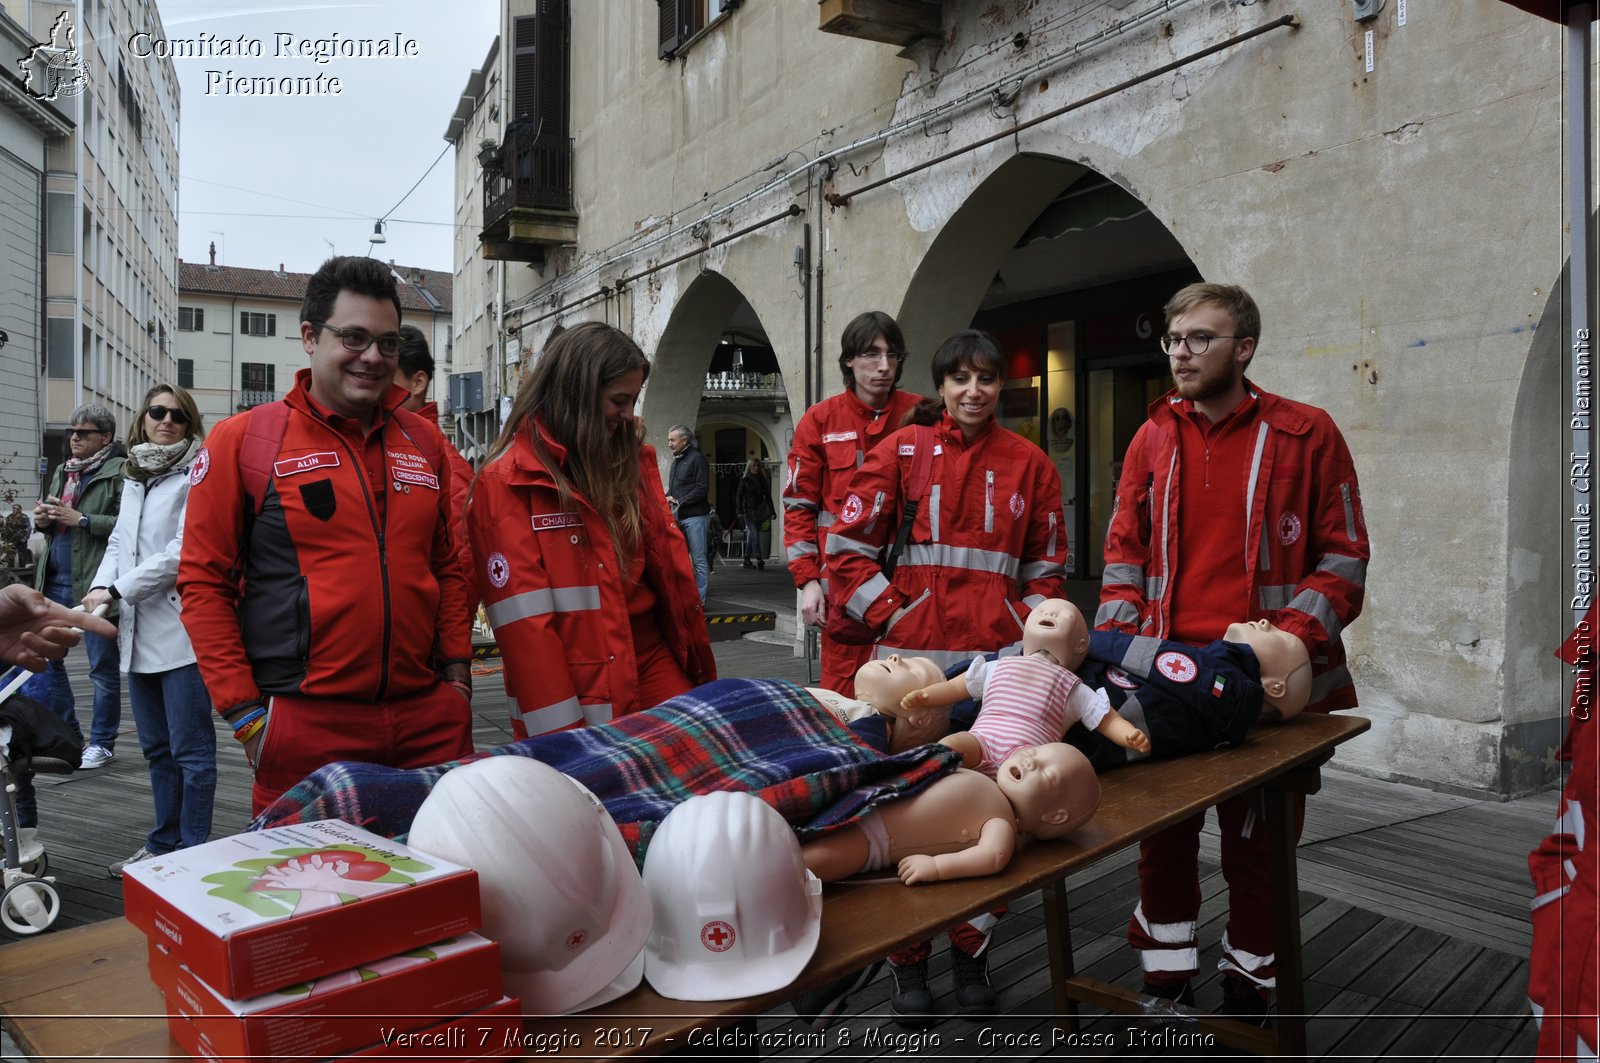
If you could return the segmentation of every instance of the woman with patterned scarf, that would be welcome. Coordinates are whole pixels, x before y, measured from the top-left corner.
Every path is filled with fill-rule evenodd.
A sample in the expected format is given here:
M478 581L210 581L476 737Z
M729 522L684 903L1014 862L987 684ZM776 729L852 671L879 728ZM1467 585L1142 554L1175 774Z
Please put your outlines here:
M122 457L115 447L115 418L100 404L85 404L72 411L69 423L70 458L55 470L48 494L33 509L34 526L48 536L48 549L37 570L35 588L68 608L83 600L102 559L118 515L124 482ZM120 722L121 687L115 641L87 633L83 637L94 692L92 722L82 768L99 768L112 759ZM51 661L48 704L81 740L82 735L63 661ZM116 621L114 604L106 618Z
M198 670L195 652L181 622L176 582L192 465L200 449L204 425L193 399L183 388L161 384L151 389L128 438L129 452L121 512L84 604L89 609L115 601L123 610L118 635L121 670L127 674L129 699L151 780L155 822L144 843L130 857L111 866L110 873L120 878L124 865L205 842L210 834L216 781L216 745L211 703Z

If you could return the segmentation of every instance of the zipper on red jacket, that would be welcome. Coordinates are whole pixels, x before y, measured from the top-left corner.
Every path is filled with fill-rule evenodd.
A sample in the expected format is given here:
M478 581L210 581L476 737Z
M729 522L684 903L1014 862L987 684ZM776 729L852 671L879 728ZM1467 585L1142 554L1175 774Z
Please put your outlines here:
M355 452L344 435L335 429L334 434L350 455L353 465L359 472L359 478L369 514L369 520L374 530L378 549L382 594L383 628L379 683L373 700L381 702L386 693L389 670L390 645L392 637L391 598L387 567L385 529L379 522L376 507L367 478L367 470L365 464ZM388 461L385 455L385 472L387 477ZM381 445L383 430L381 426L379 430Z

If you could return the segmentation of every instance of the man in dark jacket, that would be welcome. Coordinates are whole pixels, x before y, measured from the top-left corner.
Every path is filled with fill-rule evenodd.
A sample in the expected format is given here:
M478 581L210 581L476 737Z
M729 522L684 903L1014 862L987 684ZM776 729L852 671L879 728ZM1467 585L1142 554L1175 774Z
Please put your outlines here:
M674 455L667 492L667 501L673 507L689 548L700 600L704 604L709 578L709 531L711 508L708 498L709 470L707 460L695 445L693 434L688 427L676 423L668 431L668 445Z

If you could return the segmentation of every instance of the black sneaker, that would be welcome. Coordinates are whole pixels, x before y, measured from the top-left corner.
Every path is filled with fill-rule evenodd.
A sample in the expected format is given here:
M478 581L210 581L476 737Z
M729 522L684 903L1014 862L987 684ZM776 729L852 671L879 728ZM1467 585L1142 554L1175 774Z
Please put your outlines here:
M826 1029L844 1012L850 995L868 985L876 978L885 962L880 960L874 964L799 995L791 1001L797 1017L818 1029Z
M992 1016L995 1012L997 998L989 978L987 950L979 956L969 956L958 948L951 947L952 970L958 1007L962 1014L972 1016Z
M890 1008L892 1017L899 1025L912 1029L924 1029L932 1025L936 1017L933 1012L932 996L928 986L928 967L926 960L904 966L889 962L889 969L891 980Z
M1269 1005L1270 991L1265 991L1246 979L1229 973L1222 978L1223 1003L1222 1013L1241 1022L1264 1028L1270 1028Z

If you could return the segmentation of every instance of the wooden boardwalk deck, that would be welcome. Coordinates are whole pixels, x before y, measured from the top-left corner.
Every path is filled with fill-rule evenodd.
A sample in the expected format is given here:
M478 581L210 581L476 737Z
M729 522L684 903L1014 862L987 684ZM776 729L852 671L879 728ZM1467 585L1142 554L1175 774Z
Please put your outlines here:
M1530 1056L1535 1034L1525 1000L1529 939L1526 853L1550 828L1557 798L1554 792L1504 803L1443 794L1327 770L1322 792L1311 799L1299 863L1311 1059L1516 1059ZM996 1020L950 1019L917 1036L887 1021L887 983L881 978L851 1001L852 1016L819 1038L785 1010L762 1017L760 1032L799 1040L794 1048L768 1048L767 1057L857 1059L920 1054L1009 1059L1065 1054L1141 1059L1224 1058L1230 1051L1193 1044L1180 1028L1154 1043L1126 1018L1085 1011L1084 1040L1073 1046L1053 1042L1042 914L1037 898L1015 906L997 930L991 967L1004 1015ZM120 885L105 868L141 845L150 814L147 776L128 715L114 761L105 768L64 778L40 777L41 829L63 898L62 928L122 915ZM1140 975L1122 935L1138 886L1131 850L1069 880L1078 971L1121 985L1136 986ZM248 822L248 774L230 736L219 728L220 776L214 834L236 833ZM722 674L776 676L804 681L804 666L783 648L746 640L715 647ZM1213 970L1226 907L1213 836L1203 840L1202 970ZM499 679L491 674L477 679L478 742L481 748L509 740ZM931 965L938 1001L953 1006L945 944L938 943ZM80 652L71 658L82 720L87 723L88 690ZM1215 1006L1220 992L1214 975L1197 986L1200 1007Z

